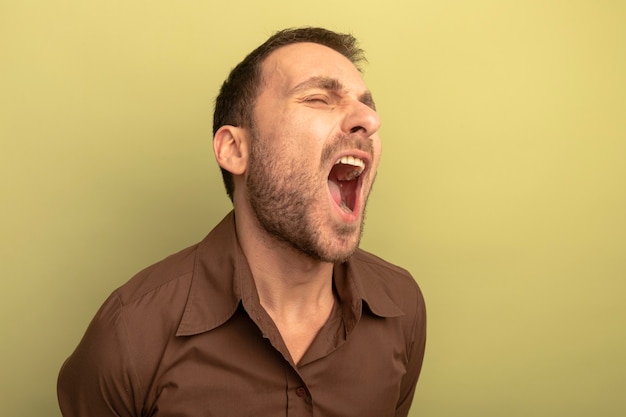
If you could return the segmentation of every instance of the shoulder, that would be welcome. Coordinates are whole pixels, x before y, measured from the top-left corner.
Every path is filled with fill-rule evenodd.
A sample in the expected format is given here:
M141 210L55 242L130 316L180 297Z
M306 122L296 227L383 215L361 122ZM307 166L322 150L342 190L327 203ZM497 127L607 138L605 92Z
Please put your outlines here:
M111 354L118 355L123 351L129 354L132 362L145 360L159 346L164 347L175 333L181 319L190 290L195 254L195 245L168 257L142 270L120 287L113 291L100 308L91 322L80 345L96 343L97 348L91 347L93 357L97 357L96 351L106 356ZM152 347L149 352L140 352L137 347L149 342Z
M124 284L112 292L100 308L91 323L89 330L107 333L113 331L112 325L124 328L128 338L132 339L139 335L146 337L147 332L162 333L164 327L176 327L178 323L188 297L195 260L196 245L169 256L158 262L140 271Z
M183 291L188 290L190 283L190 278L193 273L197 249L197 244L167 257L156 263L140 271L124 284L115 290L113 294L119 301L121 307L129 306L148 296L155 296L158 292L160 296L167 297L169 292L178 287Z
M145 269L112 293L99 309L73 353L65 362L59 374L58 383L58 393L59 403L64 415L110 415L113 409L125 415L140 415L146 394L163 351L171 339L182 313L187 296L195 249L191 247L171 256Z
M195 256L195 246L170 256L141 271L123 285L111 293L90 323L80 343L64 365L61 378L71 391L82 392L82 386L94 392L100 389L95 382L90 381L90 375L96 375L113 387L115 392L130 392L130 388L123 383L126 374L138 378L138 384L134 384L132 389L139 389L138 399L145 394L142 390L148 386L155 366L167 345L171 342L183 312L188 297Z
M358 250L350 261L350 268L365 301L372 313L380 317L390 318L387 322L392 333L397 330L399 334L403 334L406 345L407 361L411 359L416 367L422 361L426 334L426 308L423 295L419 286L411 274L406 270L364 250Z
M184 312L191 286L195 260L196 246L192 246L170 256L140 271L124 284L112 292L93 319L88 332L96 339L106 339L128 352L135 362L141 363L166 346L175 334ZM153 346L147 351L137 347L147 343ZM112 352L117 349L113 346L109 346Z
M381 274L385 276L391 276L404 281L408 279L414 282L414 281L410 273L405 269L389 262L373 254L362 249L358 249L353 256L351 260L359 264L362 268L366 268L376 274Z
M388 297L405 312L409 304L415 308L417 304L423 304L423 295L417 283L411 274L405 269L389 262L365 250L359 249L353 256L350 261L351 267L360 280L367 299L372 300L384 295Z

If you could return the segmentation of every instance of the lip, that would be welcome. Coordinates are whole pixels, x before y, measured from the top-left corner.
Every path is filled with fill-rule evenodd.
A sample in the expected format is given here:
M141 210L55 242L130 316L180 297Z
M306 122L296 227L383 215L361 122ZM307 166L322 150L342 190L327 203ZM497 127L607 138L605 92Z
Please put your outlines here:
M349 150L344 150L332 156L330 160L331 165L328 167L327 172L330 173L336 161L345 156L352 156L361 159L365 164L363 172L359 175L355 192L356 198L354 206L352 211L348 213L341 209L333 200L329 189L328 194L329 203L334 209L334 211L340 219L342 221L346 223L352 223L356 222L360 219L361 215L362 202L363 198L362 194L364 178L368 175L372 162L372 158L370 154L364 151L356 149Z

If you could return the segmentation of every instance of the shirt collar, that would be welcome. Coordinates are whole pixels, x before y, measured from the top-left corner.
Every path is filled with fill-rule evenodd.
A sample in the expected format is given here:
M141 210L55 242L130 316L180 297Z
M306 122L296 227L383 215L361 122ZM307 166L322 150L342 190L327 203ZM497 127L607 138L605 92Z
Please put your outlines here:
M255 308L261 308L250 269L236 236L234 211L231 211L209 234L198 246L188 298L176 336L188 336L212 330L224 323L234 314L242 300L249 315L253 315ZM334 284L341 303L347 334L355 327L364 311L383 317L396 317L404 314L400 308L389 296L381 282L385 278L379 276L381 271L376 268L377 263L372 261L373 256L359 249L348 261L334 266Z

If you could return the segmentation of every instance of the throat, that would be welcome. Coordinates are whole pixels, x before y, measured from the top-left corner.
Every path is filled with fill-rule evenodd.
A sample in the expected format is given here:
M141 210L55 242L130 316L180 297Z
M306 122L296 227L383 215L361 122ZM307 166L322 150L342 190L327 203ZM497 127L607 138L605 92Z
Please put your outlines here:
M356 180L348 181L341 181L328 179L328 185L333 201L346 212L350 213L354 210L356 199L356 192L357 182Z
M317 306L316 308L303 314L293 316L277 314L278 313L266 310L276 326L285 345L294 363L298 364L315 339L318 334L332 315L337 303L334 293L330 300Z
M355 166L338 163L332 169L328 177L328 185L331 196L333 200L344 212L349 213L353 212L356 205L360 176L362 169Z

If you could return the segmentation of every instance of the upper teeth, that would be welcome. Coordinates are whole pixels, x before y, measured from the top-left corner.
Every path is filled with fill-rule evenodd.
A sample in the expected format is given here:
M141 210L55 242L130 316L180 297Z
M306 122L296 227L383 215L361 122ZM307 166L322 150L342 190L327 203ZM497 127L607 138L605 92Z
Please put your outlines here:
M354 168L349 170L345 170L336 178L340 181L351 181L359 177L364 170L365 166L365 162L362 160L353 156L344 156L339 159L335 164L336 165L340 164L345 165L349 165Z
M344 156L340 158L340 159L336 161L335 165L338 164L352 165L360 168L360 172L362 172L365 167L365 162L362 160L358 158L351 156Z

